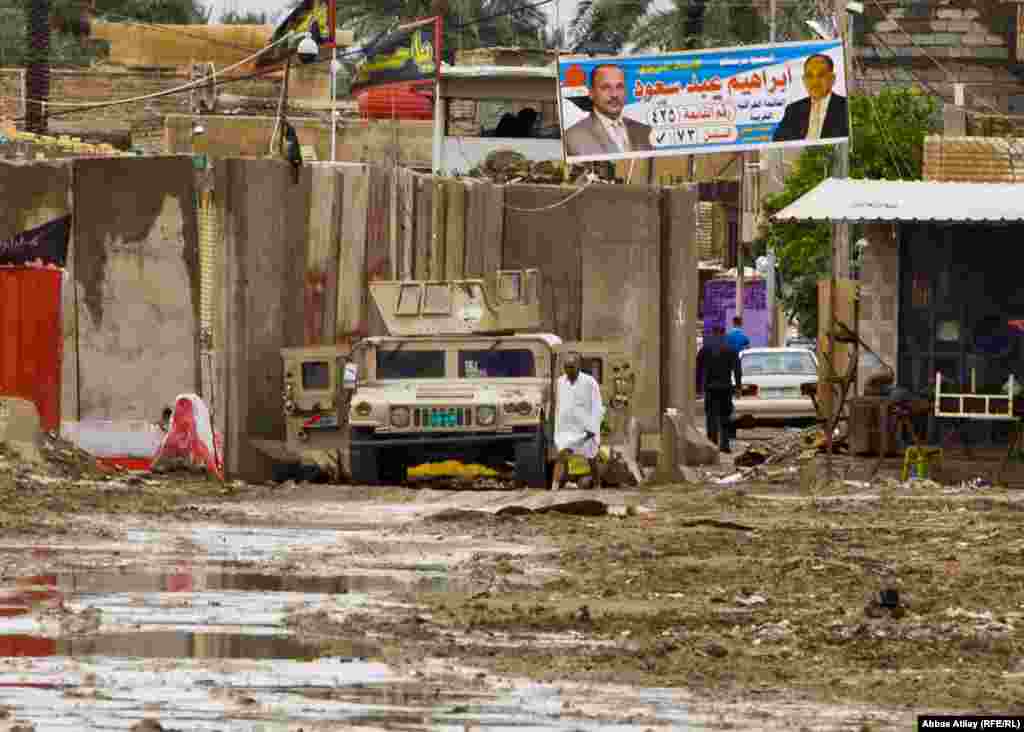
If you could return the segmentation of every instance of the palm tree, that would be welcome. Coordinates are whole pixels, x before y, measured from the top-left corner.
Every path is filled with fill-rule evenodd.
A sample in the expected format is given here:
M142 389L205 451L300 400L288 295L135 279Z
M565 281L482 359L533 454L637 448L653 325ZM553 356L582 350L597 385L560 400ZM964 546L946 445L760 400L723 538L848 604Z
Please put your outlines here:
M448 50L447 57L454 48L474 48L483 45L540 45L540 33L546 22L543 12L536 8L522 8L523 0L350 0L337 6L337 25L352 30L357 38L371 39L398 23L407 22L440 14L444 19L444 48Z
M569 42L574 49L583 50L588 47L600 46L609 51L616 52L620 51L647 12L653 0L581 0L577 6L576 14L569 23Z
M740 4L732 0L675 0L672 7L662 10L651 10L651 0L582 0L570 25L570 32L574 45L579 47L595 43L608 46L617 53L627 44L641 50L664 51L741 45L769 41L768 22L764 12L768 8ZM816 0L801 0L800 2L781 4L776 16L776 41L799 40L811 37L803 21L816 15Z
M28 131L38 134L46 134L47 126L45 105L38 100L48 100L50 84L49 54L50 46L50 0L30 0L26 20L26 97L32 101L27 101L25 107L26 114L25 127Z

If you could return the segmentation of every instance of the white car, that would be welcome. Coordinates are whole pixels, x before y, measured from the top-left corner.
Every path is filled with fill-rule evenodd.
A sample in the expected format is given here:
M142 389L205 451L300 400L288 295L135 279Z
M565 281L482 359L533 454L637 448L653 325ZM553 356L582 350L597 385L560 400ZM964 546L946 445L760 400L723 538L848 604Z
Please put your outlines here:
M812 399L802 393L801 386L817 381L817 360L815 352L797 347L781 348L749 348L740 353L743 385L742 396L734 399L735 417L751 416L758 421L781 421L816 418L816 413ZM697 406L698 417L703 412L703 399L699 398Z

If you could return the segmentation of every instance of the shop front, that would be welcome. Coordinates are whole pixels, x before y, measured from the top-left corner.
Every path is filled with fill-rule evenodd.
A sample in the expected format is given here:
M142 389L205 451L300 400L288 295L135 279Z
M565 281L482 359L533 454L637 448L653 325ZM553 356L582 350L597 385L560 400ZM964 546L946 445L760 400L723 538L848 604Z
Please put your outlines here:
M1021 285L1024 238L1024 184L1005 184L844 180L828 179L775 216L779 220L842 221L861 225L868 234L861 286L861 317L858 325L862 339L885 356L896 373L896 383L915 396L934 401L937 375L941 374L942 393L975 393L979 395L1007 395L1011 373L1017 385L1024 383L1024 289ZM984 417L986 412L1005 408L1005 401L980 399L971 401L972 417L961 419L937 417L934 409L928 425L931 440L940 440L953 429L972 444L1006 442L1013 420Z

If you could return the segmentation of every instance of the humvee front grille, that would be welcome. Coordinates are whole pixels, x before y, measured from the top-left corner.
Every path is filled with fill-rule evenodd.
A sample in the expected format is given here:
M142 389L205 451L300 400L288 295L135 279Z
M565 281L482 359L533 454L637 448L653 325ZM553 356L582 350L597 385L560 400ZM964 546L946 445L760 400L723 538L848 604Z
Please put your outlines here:
M413 426L418 427L443 429L447 428L470 427L473 423L472 407L418 407L413 410Z

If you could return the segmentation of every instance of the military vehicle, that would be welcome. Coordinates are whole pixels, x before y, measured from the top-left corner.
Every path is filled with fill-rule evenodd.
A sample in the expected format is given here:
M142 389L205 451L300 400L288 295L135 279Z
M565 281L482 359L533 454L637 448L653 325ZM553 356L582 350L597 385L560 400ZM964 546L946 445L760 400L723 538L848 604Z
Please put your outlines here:
M326 467L335 462L356 484L395 483L405 480L407 467L449 459L492 465L514 464L515 479L531 486L547 486L555 454L552 443L556 385L565 353L579 352L583 368L600 383L607 412L608 433L603 440L611 444L625 436L635 379L630 360L619 342L564 343L557 335L541 332L538 270L499 271L491 278L448 281L394 281L369 283L370 292L390 335L366 338L353 345L282 349L285 369L284 404L289 452Z

